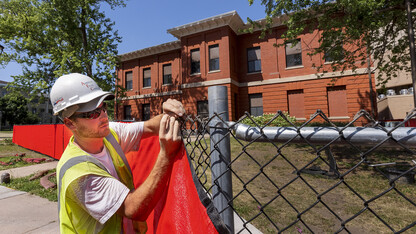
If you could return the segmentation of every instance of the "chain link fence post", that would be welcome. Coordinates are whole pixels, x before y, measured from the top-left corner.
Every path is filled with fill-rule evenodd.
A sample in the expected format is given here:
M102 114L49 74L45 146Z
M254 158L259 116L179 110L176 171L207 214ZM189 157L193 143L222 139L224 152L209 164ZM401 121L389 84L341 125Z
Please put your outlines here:
M229 121L228 114L228 103L227 86L212 86L208 88L208 95L209 115L211 119L209 126L210 126L210 137L211 159L212 181L213 188L212 193L214 206L218 209L223 220L232 233L234 233L234 221L232 204L229 204L233 196L232 191L232 183L231 172L228 167L231 161L230 146L230 137L228 133L228 127L225 123Z

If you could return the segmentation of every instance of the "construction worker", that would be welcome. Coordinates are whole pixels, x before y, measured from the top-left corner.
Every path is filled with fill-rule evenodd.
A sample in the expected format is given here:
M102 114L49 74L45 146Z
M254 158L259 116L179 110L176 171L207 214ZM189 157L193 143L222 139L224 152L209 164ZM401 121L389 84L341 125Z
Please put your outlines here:
M170 99L163 103L163 113L145 122L124 123L108 122L105 100L110 100L114 98L113 93L103 91L90 77L77 73L73 73L59 77L52 88L50 94L54 114L60 117L73 134L57 166L58 202L60 229L61 233L144 233L147 229L145 221L152 210L151 204L158 199L167 185L175 155L181 147L182 142L179 133L179 124L176 118L184 115L184 108L180 102ZM160 151L153 168L147 179L138 188L134 190L131 170L124 154L133 150L137 150L141 139L152 135L159 135Z

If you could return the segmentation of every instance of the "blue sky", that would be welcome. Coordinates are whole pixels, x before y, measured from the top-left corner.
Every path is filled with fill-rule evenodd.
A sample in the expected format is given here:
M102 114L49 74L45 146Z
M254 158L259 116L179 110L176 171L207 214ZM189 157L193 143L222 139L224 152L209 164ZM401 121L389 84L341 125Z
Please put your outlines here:
M256 21L265 17L264 6L260 5L260 0L255 1L253 5L249 6L248 0L179 0L175 1L169 0L148 1L132 0L128 0L125 8L118 8L112 11L109 7L103 6L107 16L115 22L119 34L122 38L122 42L118 46L119 54L121 54L176 40L178 40L166 31L168 29L224 13L231 11L236 10L244 22L247 22L247 16ZM11 63L4 68L0 68L0 80L7 81L12 81L11 75L21 75L21 69L19 65ZM7 47L5 50L7 54Z

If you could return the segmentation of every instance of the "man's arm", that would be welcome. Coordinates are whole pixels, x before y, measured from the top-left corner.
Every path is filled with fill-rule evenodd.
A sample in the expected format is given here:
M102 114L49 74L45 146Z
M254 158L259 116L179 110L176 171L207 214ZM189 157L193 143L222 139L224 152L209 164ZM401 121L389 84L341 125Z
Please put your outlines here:
M185 113L182 103L174 99L168 99L167 101L163 103L162 110L163 108L163 113L173 117L178 118L183 117ZM159 128L160 124L163 114L160 114L147 121L144 122L143 137L145 138L149 136L153 136L158 134L159 132Z
M141 137L145 138L151 136L157 135L159 132L159 130L160 122L163 116L163 114L160 114L144 122L143 129L143 136Z
M161 117L159 130L160 152L153 168L146 180L134 191L129 193L122 204L117 213L132 219L142 221L146 220L148 216L154 207L153 207L160 198L167 186L167 182L171 172L173 163L177 152L181 147L182 143L181 138L179 135L179 122L173 117L166 114Z

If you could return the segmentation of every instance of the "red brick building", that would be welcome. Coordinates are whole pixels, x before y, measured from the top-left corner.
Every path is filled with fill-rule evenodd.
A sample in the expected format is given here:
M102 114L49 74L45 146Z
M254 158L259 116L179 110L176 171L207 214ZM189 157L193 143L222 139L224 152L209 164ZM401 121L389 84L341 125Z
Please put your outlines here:
M266 113L274 113L278 110L286 111L300 120L308 119L319 108L333 120L348 121L361 109L370 110L369 83L366 65L354 72L350 71L320 74L323 76L318 78L313 64L322 64L329 66L323 55L308 56L311 49L317 47L320 32L316 30L311 33L304 34L298 38L299 42L293 48L290 44L278 47L273 45L283 43L281 36L285 29L277 19L272 31L265 39L259 39L260 32L242 33L240 29L248 27L234 11L166 30L179 40L119 55L121 63L117 71L120 85L126 88L127 97L118 101L119 107L117 117L121 119L129 119L144 120L160 112L163 101L173 97L183 102L188 115L207 114L207 91L209 86L223 85L228 87L229 107L230 119L236 120L247 111L255 115ZM374 84L374 74L372 74L372 84Z

